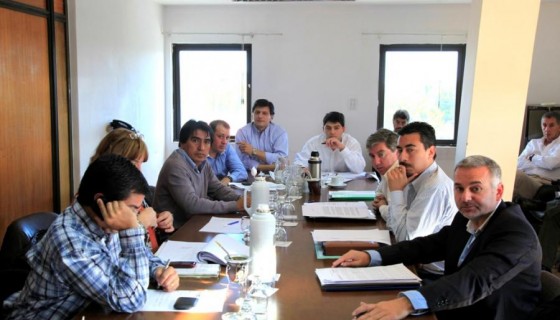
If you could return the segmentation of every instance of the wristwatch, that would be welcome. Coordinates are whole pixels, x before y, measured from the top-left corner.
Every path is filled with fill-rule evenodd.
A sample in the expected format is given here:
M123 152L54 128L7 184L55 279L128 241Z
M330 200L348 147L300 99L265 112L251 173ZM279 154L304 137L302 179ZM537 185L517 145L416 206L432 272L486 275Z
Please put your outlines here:
M252 151L252 155L255 156L257 155L257 149L253 148Z

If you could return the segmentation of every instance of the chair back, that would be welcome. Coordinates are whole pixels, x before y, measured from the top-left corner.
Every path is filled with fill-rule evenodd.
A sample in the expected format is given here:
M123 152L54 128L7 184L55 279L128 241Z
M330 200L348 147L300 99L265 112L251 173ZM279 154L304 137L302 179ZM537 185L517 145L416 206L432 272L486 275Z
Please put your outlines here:
M7 228L0 251L0 269L24 269L29 270L25 255L31 246L39 241L52 223L58 215L52 212L37 212L14 220Z
M542 287L541 294L541 301L546 302L550 301L556 297L560 295L560 277L555 275L550 272L543 270L541 273L541 283Z

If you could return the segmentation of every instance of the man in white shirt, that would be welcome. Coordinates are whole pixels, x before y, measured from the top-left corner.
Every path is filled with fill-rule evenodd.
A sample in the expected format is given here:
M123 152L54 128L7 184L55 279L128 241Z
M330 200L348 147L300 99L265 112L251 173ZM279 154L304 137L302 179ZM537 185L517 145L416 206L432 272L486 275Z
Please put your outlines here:
M383 211L382 215L386 215L388 210L387 199L389 191L387 182L386 173L391 169L398 166L398 159L397 146L398 136L395 132L382 128L369 136L366 142L366 146L371 160L373 169L380 175L380 181L376 190L376 197L372 204L374 208L380 212Z
M300 152L296 154L294 163L306 168L312 151L318 151L322 162L322 171L333 172L348 172L359 173L363 171L365 166L365 160L363 157L361 147L357 140L345 132L345 122L344 115L339 112L333 111L326 114L323 119L323 133L313 137L306 142Z
M560 114L552 111L544 114L541 119L541 126L543 133L543 137L531 140L520 155L518 159L517 172L514 188L514 197L520 197L530 199L534 197L540 187L545 184L550 185L552 181L560 179Z
M381 212L389 230L393 232L397 242L413 239L417 237L430 235L437 232L442 228L451 223L457 211L456 205L454 201L453 182L438 165L435 160L436 156L436 139L434 127L424 122L412 122L401 129L398 133L399 137L397 146L399 165L386 173L389 192L388 201L379 205L389 205L386 213ZM432 274L438 275L443 273L443 263L438 262L427 265L422 265L422 269Z

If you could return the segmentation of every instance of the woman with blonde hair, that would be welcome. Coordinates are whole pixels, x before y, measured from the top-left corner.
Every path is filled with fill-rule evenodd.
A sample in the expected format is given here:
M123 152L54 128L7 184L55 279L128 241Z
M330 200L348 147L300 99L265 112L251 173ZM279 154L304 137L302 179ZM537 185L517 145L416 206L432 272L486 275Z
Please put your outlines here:
M142 135L130 130L122 128L118 128L109 132L101 141L96 149L95 154L91 157L90 162L94 161L101 156L107 154L115 154L120 155L128 159L140 170L143 163L148 161L148 151L147 146L143 140ZM173 221L173 216L171 212L167 211L156 213L150 205L153 195L153 191L152 194L146 196L144 203L144 209L139 213L138 218L139 223L145 227L147 232L147 237L146 241L150 246L153 251L157 250L158 244L167 237L167 233L174 232Z

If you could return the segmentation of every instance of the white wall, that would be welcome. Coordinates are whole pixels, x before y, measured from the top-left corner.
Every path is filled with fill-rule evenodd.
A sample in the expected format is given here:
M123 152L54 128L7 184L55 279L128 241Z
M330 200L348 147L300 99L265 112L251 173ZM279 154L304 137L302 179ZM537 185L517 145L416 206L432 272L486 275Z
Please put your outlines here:
M257 5L249 4L241 5L164 7L164 31L170 33L165 46L170 48L170 43L193 42L206 43L221 42L242 43L241 33L257 34L253 37L245 37L245 43L253 43L253 101L258 98L267 98L274 102L276 107L275 121L288 131L291 159L309 137L321 131L323 114L333 110L343 112L346 116L347 132L363 142L377 127L377 105L379 50L379 43L466 43L469 15L469 5L378 6L372 5L329 3L271 3ZM350 105L351 98L357 102L354 109ZM220 33L235 33L228 36ZM368 156L364 146L364 156Z
M553 102L560 103L560 38L559 34L560 26L560 2L551 3L542 1L541 6L533 56L533 61L527 101L530 104Z
M377 126L377 105L379 44L396 43L464 43L469 29L470 6L465 4L431 5L370 5L349 3L239 3L229 5L164 7L162 11L149 0L121 0L117 1L71 0L69 4L71 21L70 34L75 145L76 183L83 172L95 147L104 134L104 125L115 117L129 121L145 134L150 150L150 161L142 168L150 183L155 184L161 163L177 145L171 141L172 131L171 121L170 42L238 43L242 41L241 33L254 33L254 37L245 37L245 42L253 44L253 99L263 97L272 100L278 108L275 121L287 129L290 135L290 157L299 150L307 138L321 130L321 120L326 111L337 110L346 114L348 132L362 142ZM535 103L554 101L559 102L560 74L560 39L556 36L560 27L560 3L542 3L528 97L528 102ZM449 173L455 162L453 148L439 148L438 161ZM350 110L350 99L357 99L356 109ZM503 139L491 139L489 143L503 144ZM506 115L496 121L508 121ZM519 138L506 140L516 144ZM440 36L443 34L459 34L455 36Z
M128 122L145 135L145 139L149 149L149 161L143 165L144 174L150 184L155 184L159 170L165 157L163 143L165 133L163 37L161 30L161 7L149 0L73 0L69 2L70 29L70 43L72 90L74 165L74 181L77 188L81 176L87 167L90 158L99 142L106 133L106 126L113 119L120 119Z

